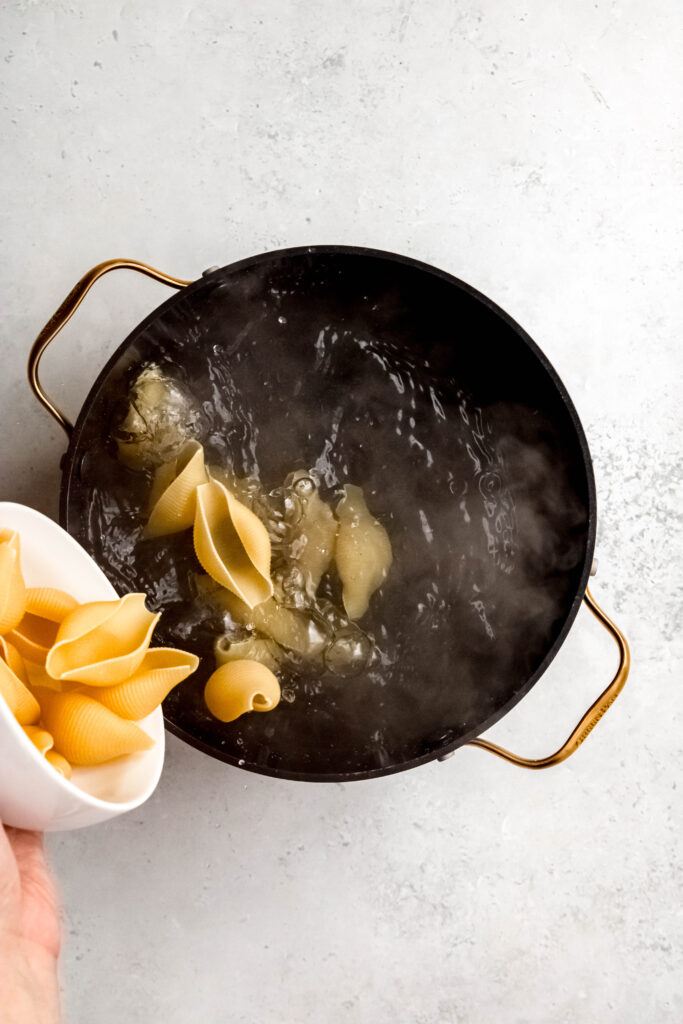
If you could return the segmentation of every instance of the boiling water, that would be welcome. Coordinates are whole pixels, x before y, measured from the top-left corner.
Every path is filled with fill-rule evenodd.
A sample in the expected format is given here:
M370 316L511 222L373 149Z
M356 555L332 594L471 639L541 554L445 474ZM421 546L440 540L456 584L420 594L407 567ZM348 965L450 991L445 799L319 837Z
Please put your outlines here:
M319 483L321 498L335 504L345 482L362 486L370 510L386 528L393 550L393 567L360 624L373 643L373 656L364 671L350 677L324 666L288 665L281 674L283 700L277 710L224 725L211 718L202 700L203 683L214 667L213 641L231 625L223 610L195 585L200 568L193 553L191 532L152 540L142 538L152 474L123 467L111 440L141 366L135 351L119 366L105 403L94 407L101 431L79 468L87 506L82 537L119 591L146 590L151 608L164 612L154 642L182 646L202 656L199 673L173 691L164 706L168 720L203 744L247 765L293 774L371 771L419 757L469 732L523 686L545 652L567 596L556 581L580 560L586 518L543 440L548 430L528 407L479 407L458 378L432 365L433 348L422 355L390 340L373 321L372 297L352 315L316 319L315 307L304 315L285 289L274 289L264 302L248 302L242 316L225 320L217 297L213 315L197 317L181 310L177 323L155 325L153 361L184 398L187 413L175 425L204 444L207 463L229 467L238 477L254 477L267 492L279 487L293 470L309 470ZM321 596L341 608L340 583L332 571L321 583Z

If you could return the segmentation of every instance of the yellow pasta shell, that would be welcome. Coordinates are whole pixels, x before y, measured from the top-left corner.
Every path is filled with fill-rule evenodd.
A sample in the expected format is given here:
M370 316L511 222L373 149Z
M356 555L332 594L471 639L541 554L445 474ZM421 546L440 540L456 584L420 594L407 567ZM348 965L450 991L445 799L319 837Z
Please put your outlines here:
M145 594L130 593L116 601L87 603L78 607L66 617L60 626L55 643L47 656L46 667L49 676L62 681L76 681L93 686L110 686L120 682L132 675L140 665L149 646L152 634L159 617L145 608Z
M20 539L17 533L7 530L0 530L0 635L4 635L14 629L21 620L25 612L26 596L26 589L20 565Z
M56 639L59 627L58 623L31 613L26 613L17 626L7 634L22 656L27 660L39 665L45 664L48 653Z
M148 513L150 513L163 493L171 484L175 478L176 474L176 460L162 464L155 469L149 496L148 505Z
M12 645L0 637L0 694L5 700L12 714L22 726L34 724L39 719L40 709L37 700L25 684L26 677L20 657Z
M78 606L76 599L64 591L56 588L42 587L40 588L28 588L26 592L26 612L55 623L61 623L66 616Z
M24 666L28 679L28 683L32 688L39 687L44 687L58 692L62 692L66 688L72 687L79 684L64 683L49 676L44 666L26 659L24 662Z
M4 638L0 637L0 655L8 665L12 671L24 685L28 685L30 681L26 663L17 649L10 641Z
M50 689L56 692L69 692L73 690L80 689L82 684L76 682L62 681L54 679L48 675L44 665L39 665L30 661L26 660L23 662L25 671L28 677L28 684L31 689L38 687Z
M66 616L78 606L77 601L64 591L54 588L28 588L26 591L25 614L17 625L8 635L19 651L23 658L37 665L44 665L49 650L56 641L59 625Z
M194 528L194 548L201 565L210 576L252 608L271 597L274 591L270 576L270 540L265 526L255 514L239 501L216 479L197 487L196 510Z
M129 720L139 720L150 714L165 698L173 687L181 682L197 669L199 658L193 654L170 648L157 648L148 650L138 670L130 679L111 687L99 687L90 694L104 706L122 718Z
M73 765L95 765L119 756L148 749L154 744L152 738L133 722L123 720L95 700L81 693L67 693L59 694L46 690L39 690L42 724L52 735L59 752Z
M68 780L72 775L72 768L70 764L64 756L55 750L50 750L45 753L45 760L61 775Z
M253 711L266 712L276 707L280 699L280 687L277 678L265 665L250 659L230 661L218 668L208 679L204 693L205 702L211 714L222 722L234 721L246 712Z
M25 733L34 745L43 756L54 746L54 740L51 734L46 730L39 726L33 725L29 725L23 727Z
M171 479L153 505L144 533L149 538L176 533L192 527L194 523L197 487L207 482L207 473L205 468L203 447L197 441L190 441L184 447L172 467ZM170 474L165 466L157 474L157 480L165 482Z
M39 726L32 725L30 726L24 726L24 732L47 762L64 777L70 779L72 772L71 765L62 755L53 749L54 739L51 733Z

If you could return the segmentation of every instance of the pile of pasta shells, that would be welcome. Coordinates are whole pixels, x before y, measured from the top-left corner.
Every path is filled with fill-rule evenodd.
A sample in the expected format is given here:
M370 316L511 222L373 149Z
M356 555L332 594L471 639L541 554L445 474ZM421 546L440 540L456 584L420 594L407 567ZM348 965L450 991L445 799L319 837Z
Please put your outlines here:
M214 647L217 667L205 686L204 698L210 713L223 722L233 721L248 711L270 711L280 702L281 692L277 673L283 664L307 663L340 674L367 666L373 643L357 624L367 611L373 594L386 579L393 557L387 531L369 511L361 488L347 483L334 510L321 498L314 474L303 470L290 473L279 493L280 509L256 479L240 479L224 467L206 464L203 445L191 439L181 446L176 457L155 467L144 536L153 539L192 530L195 555L205 575L197 574L194 583L199 594L219 605L241 632L217 637ZM321 579L334 567L341 583L343 610L318 594ZM123 454L129 468L147 469L148 449L135 450L130 439Z
M149 749L154 741L138 723L152 712L176 685L193 673L200 662L196 655L172 648L151 648L152 634L160 616L146 609L144 593L129 593L117 600L79 603L63 589L26 587L21 567L21 545L19 533L0 528L0 696L44 759L66 778L71 777L71 766L94 766L117 757Z

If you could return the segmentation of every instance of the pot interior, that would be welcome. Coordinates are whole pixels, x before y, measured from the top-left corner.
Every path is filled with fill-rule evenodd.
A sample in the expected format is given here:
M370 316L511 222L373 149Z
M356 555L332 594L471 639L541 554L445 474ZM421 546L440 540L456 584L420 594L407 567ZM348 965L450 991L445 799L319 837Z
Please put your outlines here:
M588 449L576 414L550 364L515 323L481 295L449 276L412 261L372 251L328 247L271 253L216 271L174 296L131 333L101 373L82 409L65 465L62 495L62 523L95 558L118 591L145 590L151 607L164 612L154 643L188 647L203 658L198 674L172 691L163 706L171 730L212 755L256 771L293 778L331 780L384 774L428 760L484 730L526 693L557 651L580 602L592 554L595 527L593 484ZM373 661L358 674L344 677L323 669L287 669L281 678L283 698L276 710L224 724L211 717L203 701L203 686L214 665L211 647L225 625L223 615L196 589L192 531L154 540L142 539L151 476L122 466L110 435L139 371L152 364L177 383L193 405L193 432L204 445L208 463L233 467L238 476L257 475L267 491L278 487L293 469L313 470L323 498L335 504L344 483L358 484L391 538L394 564L360 624L375 646ZM341 604L339 585L332 573L324 585L326 599Z

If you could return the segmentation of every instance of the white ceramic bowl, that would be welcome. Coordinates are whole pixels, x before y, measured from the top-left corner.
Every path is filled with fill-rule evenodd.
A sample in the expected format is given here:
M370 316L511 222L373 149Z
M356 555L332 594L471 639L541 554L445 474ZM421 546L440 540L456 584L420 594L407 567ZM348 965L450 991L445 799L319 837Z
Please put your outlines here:
M45 761L17 723L4 701L0 697L0 822L17 827L51 831L74 829L98 823L140 806L153 793L161 774L165 751L163 715L160 707L139 723L155 742L150 750L118 758L99 766L74 768L72 779L67 781ZM18 531L21 541L21 567L28 587L49 586L66 590L80 602L115 599L118 595L94 561L62 528L36 510L14 503L0 501L0 527Z

